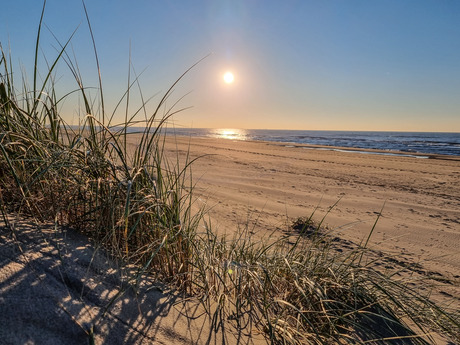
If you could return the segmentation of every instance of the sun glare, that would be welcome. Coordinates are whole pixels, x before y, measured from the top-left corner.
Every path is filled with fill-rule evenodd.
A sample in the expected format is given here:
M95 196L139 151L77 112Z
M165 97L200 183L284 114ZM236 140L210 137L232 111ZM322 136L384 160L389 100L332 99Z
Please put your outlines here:
M216 129L212 132L212 136L216 138L224 139L241 140L247 140L248 136L248 132L242 129Z
M226 72L223 77L223 78L225 82L225 83L229 84L233 82L234 80L234 75L230 72Z

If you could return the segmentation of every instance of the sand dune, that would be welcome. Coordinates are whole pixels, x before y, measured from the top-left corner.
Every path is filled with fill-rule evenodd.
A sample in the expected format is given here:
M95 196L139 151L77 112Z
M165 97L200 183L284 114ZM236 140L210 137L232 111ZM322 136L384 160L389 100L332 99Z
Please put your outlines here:
M260 333L257 338L239 335L215 325L198 303L185 300L176 293L144 274L136 285L136 270L120 266L105 255L103 251L92 245L84 236L60 227L40 225L33 221L22 221L14 224L14 231L0 222L0 344L40 344L44 345L65 344L185 344L265 344Z

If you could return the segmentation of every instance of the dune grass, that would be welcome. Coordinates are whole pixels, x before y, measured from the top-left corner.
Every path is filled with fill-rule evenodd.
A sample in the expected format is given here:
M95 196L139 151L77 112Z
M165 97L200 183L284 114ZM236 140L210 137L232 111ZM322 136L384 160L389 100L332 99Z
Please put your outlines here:
M37 65L40 37L39 29L36 45L34 77L32 87L25 82L16 88L11 57L1 50L0 68L0 205L5 223L12 221L11 214L34 217L39 221L69 225L83 232L126 264L136 265L140 272L148 272L187 295L199 299L217 325L223 321L239 329L257 329L265 334L268 342L275 344L391 343L398 344L428 344L433 342L432 332L440 333L456 342L460 341L460 315L447 311L411 289L405 280L398 280L375 270L362 260L366 246L340 253L332 249L332 239L320 233L320 224L310 231L313 223L308 219L293 243L285 237L264 241L253 239L247 228L235 225L234 237L217 236L206 221L205 211L194 206L191 160L166 155L164 129L170 117L177 112L175 103L167 107L173 88L185 74L177 80L159 101L153 113L142 122L137 121L137 115L146 113L146 102L141 104L134 113L129 113L129 96L138 80L128 80L128 87L117 107L126 102L125 122L113 123L114 116L105 110L102 83L100 78L97 99L92 99L84 85L76 63L67 54L67 43L63 45L41 80ZM69 95L58 98L53 76L55 66L66 63L75 80L76 90L82 100L84 116L78 128L68 126L59 112L60 105ZM129 149L130 128L141 125L145 127L135 148Z

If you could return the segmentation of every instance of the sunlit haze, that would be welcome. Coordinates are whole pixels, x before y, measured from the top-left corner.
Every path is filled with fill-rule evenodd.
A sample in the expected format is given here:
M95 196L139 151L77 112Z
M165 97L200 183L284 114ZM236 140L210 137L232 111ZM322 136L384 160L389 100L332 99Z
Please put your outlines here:
M233 83L234 79L234 75L230 72L226 72L223 77L224 81L228 84Z
M130 74L131 81L140 76L130 95L131 111L136 112L141 101L153 96L146 109L151 113L164 92L193 64L206 57L181 80L168 100L171 105L183 96L177 108L190 108L174 116L175 126L202 128L247 128L326 130L460 131L460 1L356 1L248 1L244 0L188 1L113 1L86 1L100 63L107 112L111 114L126 90ZM53 35L63 44L76 32L67 49L69 57L75 57L86 87L98 87L96 62L81 0L49 0L46 4L41 44L40 67L56 57L59 45ZM32 80L34 49L42 1L5 1L0 12L0 40L4 51L11 51L13 63L28 72L27 79ZM77 87L66 66L63 62L56 71L55 80L63 95ZM78 99L73 103L70 99L61 105L61 112L70 123L79 123ZM115 120L123 120L124 108L115 113ZM17 76L17 85L21 85L21 78ZM231 67L233 75L226 74Z

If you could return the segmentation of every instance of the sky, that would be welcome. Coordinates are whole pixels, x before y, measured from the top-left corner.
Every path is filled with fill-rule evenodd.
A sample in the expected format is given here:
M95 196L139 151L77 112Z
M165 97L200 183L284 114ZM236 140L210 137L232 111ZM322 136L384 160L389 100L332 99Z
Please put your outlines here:
M86 0L86 5L95 41L100 66L107 112L111 114L127 89L128 79L139 75L139 90L137 84L131 89L129 112L135 112L142 102L152 97L145 109L151 113L170 86L190 67L202 59L177 85L168 101L168 107L179 101L175 109L189 108L174 116L174 124L179 127L212 128L335 130L432 131L460 132L460 0L324 0L320 1L222 0L196 1L112 0ZM56 57L59 44L64 44L75 32L66 51L76 61L86 86L98 88L96 60L81 0L47 0L40 46L40 67ZM0 39L3 49L10 52L18 79L23 73L31 81L36 37L43 2L36 0L5 1L0 12ZM54 74L56 87L63 95L77 87L65 62L61 61ZM61 114L70 124L77 124L82 115L81 105L76 98L69 97L62 105ZM125 113L125 98L113 121L121 121ZM228 85L222 77L228 70L234 74L234 81Z

